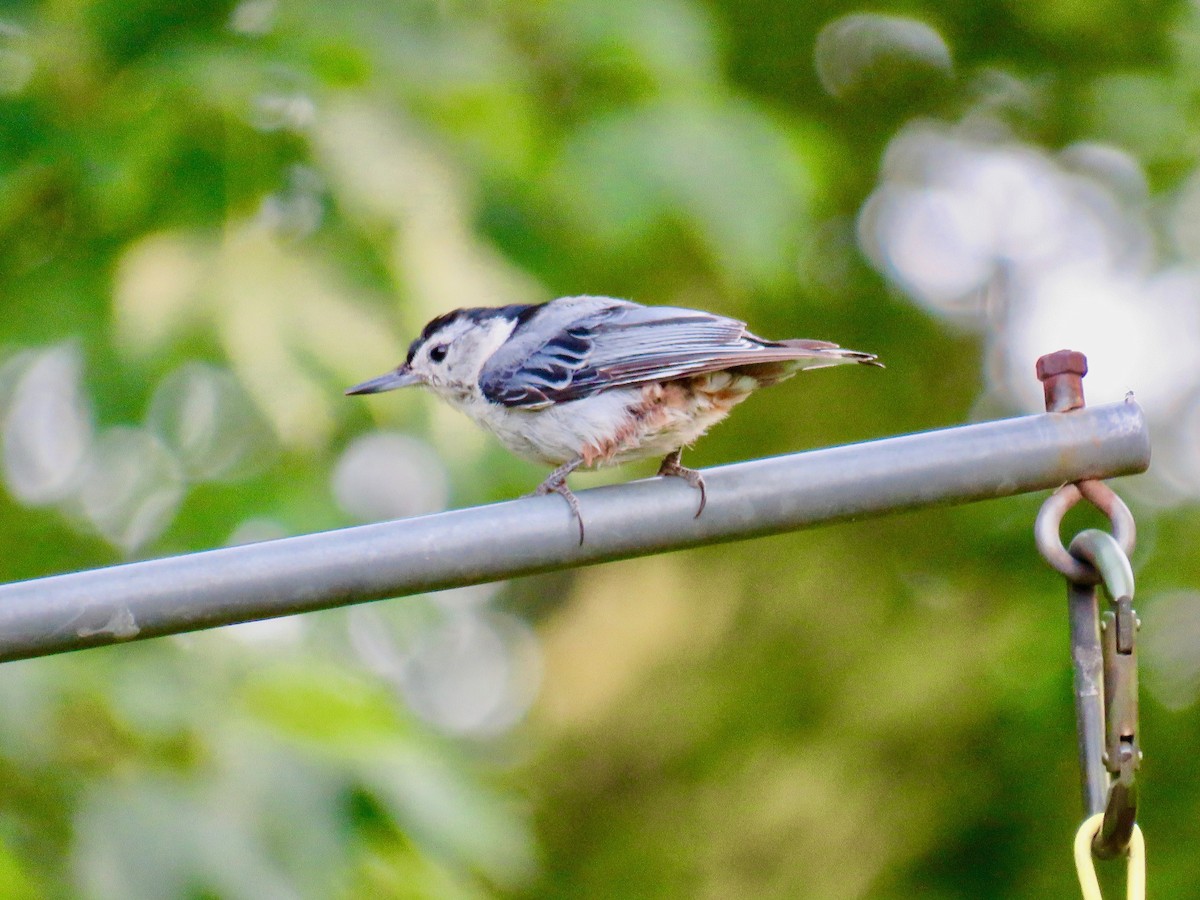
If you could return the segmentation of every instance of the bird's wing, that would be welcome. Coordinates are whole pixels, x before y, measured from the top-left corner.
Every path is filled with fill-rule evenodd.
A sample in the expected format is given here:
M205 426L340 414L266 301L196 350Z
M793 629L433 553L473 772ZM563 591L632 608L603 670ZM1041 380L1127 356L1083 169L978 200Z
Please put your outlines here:
M669 307L646 307L624 301L600 302L602 298L577 298L583 302L575 311L552 304L531 320L488 360L480 375L480 388L490 401L508 406L533 408L582 398L603 390L689 376L739 366L786 361L824 365L870 359L868 353L845 359L837 345L819 341L770 342L748 333L740 321L695 310Z

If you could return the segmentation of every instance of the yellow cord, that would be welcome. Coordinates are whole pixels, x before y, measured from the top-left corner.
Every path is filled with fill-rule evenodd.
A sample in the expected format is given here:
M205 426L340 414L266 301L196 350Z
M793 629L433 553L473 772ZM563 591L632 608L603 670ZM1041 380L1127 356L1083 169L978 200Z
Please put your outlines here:
M1074 840L1074 857L1083 900L1102 900L1091 851L1091 844L1103 824L1103 813L1098 813L1085 820L1080 827ZM1135 822L1127 852L1127 900L1145 900L1145 842L1139 827Z

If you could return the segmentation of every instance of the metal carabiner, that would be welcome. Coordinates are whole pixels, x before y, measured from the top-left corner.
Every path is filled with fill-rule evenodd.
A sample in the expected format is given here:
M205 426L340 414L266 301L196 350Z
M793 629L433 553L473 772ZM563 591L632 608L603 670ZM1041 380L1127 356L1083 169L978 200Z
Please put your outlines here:
M1114 604L1118 603L1121 598L1132 599L1134 588L1134 578L1127 550L1114 535L1095 529L1086 529L1075 536L1069 545L1068 552L1077 561L1082 560L1096 572Z
M1093 851L1099 858L1111 858L1126 851L1135 824L1138 798L1136 772L1142 756L1138 742L1138 697L1136 632L1139 625L1132 606L1134 579L1128 557L1116 538L1102 531L1091 529L1079 533L1068 548L1072 556L1094 568L1114 607L1099 616L1096 588L1071 583L1072 613L1072 644L1078 670L1080 648L1074 640L1078 631L1094 673L1094 640L1099 627L1100 668L1102 673L1102 710L1096 708L1094 696L1082 704L1077 690L1077 709L1080 713L1081 761L1085 762L1085 791L1090 813L1098 812L1097 802L1102 796L1103 822L1093 842ZM1098 754L1106 773L1098 770L1094 762Z

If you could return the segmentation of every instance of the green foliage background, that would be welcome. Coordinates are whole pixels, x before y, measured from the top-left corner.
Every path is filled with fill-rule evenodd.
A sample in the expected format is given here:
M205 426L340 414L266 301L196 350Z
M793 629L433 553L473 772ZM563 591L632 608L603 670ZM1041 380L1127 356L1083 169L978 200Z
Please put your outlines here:
M834 99L821 85L812 59L820 27L859 6L728 0L419 2L12 0L0 11L0 406L9 423L33 359L80 377L78 392L44 414L51 447L72 414L112 450L107 484L160 465L169 475L137 517L107 519L63 488L23 495L10 454L0 505L0 578L11 580L220 545L236 534L303 533L353 523L330 484L339 456L356 435L380 427L426 438L444 459L454 506L511 498L543 477L420 396L343 400L341 388L391 367L424 320L449 308L594 293L707 308L745 319L761 335L822 337L881 354L888 370L818 372L751 399L688 457L700 466L958 423L974 418L985 372L980 340L928 317L867 267L855 246L854 221L896 131L919 116L955 122L975 106L973 73L1000 71L1035 97L1035 112L1002 110L1021 140L1052 149L1083 138L1116 142L1146 167L1153 190L1171 190L1197 163L1196 8L1181 2L889 3L872 8L924 21L944 42L954 62L882 55ZM1068 847L1079 816L1062 583L1037 557L1029 530L1041 498L1028 496L618 564L506 586L492 605L530 621L541 642L541 693L520 725L488 738L452 737L422 719L358 653L347 612L312 615L298 639L241 640L221 631L0 667L0 895L15 897L1047 897L1074 891ZM1154 893L1184 898L1200 879L1196 708L1168 709L1144 698L1144 816ZM1146 548L1135 561L1143 596L1196 584L1194 507L1137 509ZM173 424L171 400L192 377L219 390L221 419L198 437ZM440 608L420 597L374 608L395 634L409 634ZM635 467L578 482L651 473Z

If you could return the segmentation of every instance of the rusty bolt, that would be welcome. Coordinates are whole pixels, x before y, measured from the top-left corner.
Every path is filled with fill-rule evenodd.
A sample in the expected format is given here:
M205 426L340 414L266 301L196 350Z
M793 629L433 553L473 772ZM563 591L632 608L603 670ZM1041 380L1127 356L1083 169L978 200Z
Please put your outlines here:
M1075 351L1061 350L1038 358L1036 367L1037 377L1043 384L1047 412L1064 412L1081 408L1085 406L1082 381L1087 372L1087 362L1085 354Z

